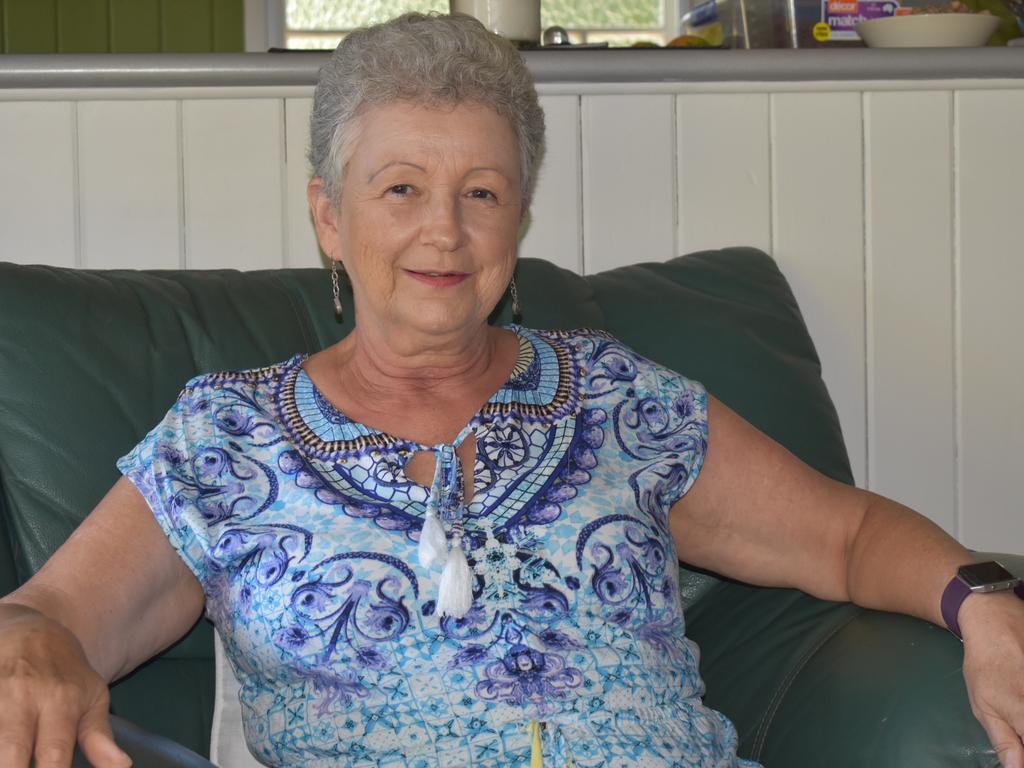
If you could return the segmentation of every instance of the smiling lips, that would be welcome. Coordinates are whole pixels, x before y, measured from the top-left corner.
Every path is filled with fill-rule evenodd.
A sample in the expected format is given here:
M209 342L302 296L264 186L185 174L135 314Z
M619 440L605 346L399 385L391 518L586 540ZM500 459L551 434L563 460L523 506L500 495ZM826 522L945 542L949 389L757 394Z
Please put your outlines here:
M461 283L469 277L468 273L454 272L444 272L422 271L406 270L407 274L419 281L434 287L450 287Z

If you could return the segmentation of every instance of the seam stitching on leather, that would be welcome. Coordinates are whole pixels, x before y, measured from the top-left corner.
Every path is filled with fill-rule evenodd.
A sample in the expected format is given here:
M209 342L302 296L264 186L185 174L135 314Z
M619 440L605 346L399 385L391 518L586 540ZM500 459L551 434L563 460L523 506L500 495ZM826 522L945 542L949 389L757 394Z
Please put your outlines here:
M763 718L753 745L752 756L755 760L759 760L770 728L783 699L798 675L825 644L829 642L840 630L844 628L856 618L864 613L863 609L858 608L847 620L836 626L824 636L800 658L783 680L773 697Z

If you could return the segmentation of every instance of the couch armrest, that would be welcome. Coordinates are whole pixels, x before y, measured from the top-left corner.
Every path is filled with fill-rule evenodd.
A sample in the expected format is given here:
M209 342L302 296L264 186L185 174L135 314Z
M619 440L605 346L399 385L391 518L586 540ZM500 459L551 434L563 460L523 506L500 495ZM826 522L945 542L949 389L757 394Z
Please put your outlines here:
M110 719L115 741L133 759L133 768L217 768L204 758L171 740L145 730L125 719L112 715ZM77 749L71 768L89 768L90 764Z
M999 764L984 732L971 713L962 676L962 647L948 631L920 620L821 601L792 590L761 589L723 581L705 591L687 612L688 634L702 647L701 671L708 689L705 702L733 718L740 735L740 753L772 767L813 768L826 764L834 768L889 768L954 766L996 768ZM1024 574L1024 556L994 555L1012 571Z
M740 734L740 754L773 766L816 768L824 763L834 768L906 768L959 767L998 768L999 763L984 732L971 713L962 676L962 648L948 631L917 619L818 600L793 590L757 588L707 577L687 600L688 635L702 647L701 671L709 691L704 701L732 718ZM112 714L111 722L117 743L133 758L135 768L215 768L211 762L182 746ZM1016 574L1024 574L1024 555L980 555L982 559L996 558ZM78 752L71 768L89 768Z

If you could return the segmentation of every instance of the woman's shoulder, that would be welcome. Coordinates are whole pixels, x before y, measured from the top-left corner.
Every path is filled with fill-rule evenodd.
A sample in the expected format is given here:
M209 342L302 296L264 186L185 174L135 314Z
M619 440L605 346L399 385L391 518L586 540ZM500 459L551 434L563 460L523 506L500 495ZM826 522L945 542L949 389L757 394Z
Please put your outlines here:
M558 329L552 330L525 328L519 329L540 338L557 347L561 347L575 351L579 356L582 363L607 363L610 359L623 358L630 360L639 368L676 373L642 353L606 330L586 327L571 329Z
M574 341L593 339L598 338L615 341L615 337L607 331L595 328L585 327L570 329L545 329L514 325L512 329L518 333L522 334L538 336L551 342L566 343L570 344Z
M525 339L535 345L541 342L565 354L577 358L580 362L593 355L596 351L612 347L628 349L625 345L608 332L601 329L585 327L570 329L542 329L514 325L512 329L521 339Z
M240 388L247 390L263 389L268 386L274 387L291 371L300 366L307 355L303 354L296 354L286 360L272 364L257 367L221 370L197 374L187 381L182 390L182 395L209 394L222 390L236 391Z
M306 354L296 354L284 361L256 367L220 370L198 374L186 381L168 415L174 414L185 423L206 422L212 415L227 413L233 419L241 413L258 412L272 414L277 412L276 404L283 384L289 376L299 370Z
M703 385L686 377L684 372L677 371L649 357L607 331L593 328L579 328L567 330L553 330L523 329L557 347L561 347L574 356L585 381L605 392L611 389L620 390L624 393L642 391L668 393L685 390L703 393Z
M279 392L290 371L298 369L306 355L295 355L287 360L269 365L216 371L199 374L189 379L161 421L150 433L159 435L168 445L200 444L205 447L231 445L236 451L238 438L258 430L263 443L279 430L278 405Z

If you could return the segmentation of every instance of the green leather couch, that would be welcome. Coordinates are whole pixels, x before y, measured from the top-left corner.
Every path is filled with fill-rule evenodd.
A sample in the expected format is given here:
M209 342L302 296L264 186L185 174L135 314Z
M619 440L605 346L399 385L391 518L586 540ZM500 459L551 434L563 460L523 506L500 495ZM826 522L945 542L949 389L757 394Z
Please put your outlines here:
M343 324L333 318L327 273L318 270L105 272L0 264L0 592L9 591L36 571L117 478L114 462L159 420L187 379L200 372L262 365L330 344L350 330L354 310L348 300ZM773 768L916 768L999 765L982 731L970 713L960 672L962 647L947 631L917 620L819 601L793 591L755 588L683 569L688 632L700 645L708 703L730 715L740 731L740 753ZM583 278L542 261L522 260L518 271L524 324L542 328L590 326L607 329L641 352L706 384L711 392L825 474L850 483L851 474L835 411L821 379L819 362L789 287L771 259L755 250L737 248L691 255L665 263L636 265ZM207 754L213 697L212 628L203 620L181 642L112 688L112 712L203 755ZM118 735L137 755L136 765L201 764L198 758L122 722ZM1021 573L1024 559L1006 556L1003 563ZM501 305L496 320L509 320L509 307Z

